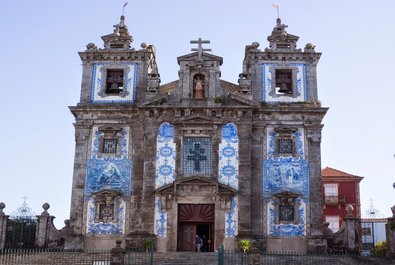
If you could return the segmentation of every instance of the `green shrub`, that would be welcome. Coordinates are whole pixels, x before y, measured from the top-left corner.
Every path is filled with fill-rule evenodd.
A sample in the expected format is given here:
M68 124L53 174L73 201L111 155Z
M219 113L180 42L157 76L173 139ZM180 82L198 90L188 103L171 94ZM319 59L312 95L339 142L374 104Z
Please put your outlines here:
M387 248L387 243L384 241L380 241L382 242L377 242L373 248L371 249L371 253L376 256L385 256Z
M239 241L239 245L240 247L244 252L245 253L250 250L252 245L251 240L247 239L243 239Z
M152 248L153 246L153 241L149 239L144 239L143 241L143 245L144 249L145 249L147 250Z

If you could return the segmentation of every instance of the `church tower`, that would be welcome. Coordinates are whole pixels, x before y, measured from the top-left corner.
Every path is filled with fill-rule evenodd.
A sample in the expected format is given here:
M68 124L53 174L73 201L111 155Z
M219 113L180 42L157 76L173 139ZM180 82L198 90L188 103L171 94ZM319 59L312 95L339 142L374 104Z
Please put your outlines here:
M133 205L138 204L144 208L145 202L135 190L142 189L142 169L138 167L133 168L135 164L140 164L144 159L143 145L144 141L144 133L141 124L141 112L136 105L155 94L160 82L155 60L155 51L152 45L142 44L142 50L131 47L134 38L129 34L125 21L125 17L121 16L119 23L114 26L114 32L102 37L104 48L98 48L94 43L89 43L85 51L79 53L83 64L83 70L80 101L77 106L69 107L76 119L75 125L75 137L76 143L74 173L73 177L70 222L70 235L66 241L66 248L109 248L113 247L115 239L122 239L130 230L131 220L130 216L135 216Z
M321 157L320 152L321 130L323 126L321 122L327 110L321 107L317 92L316 66L322 53L316 53L313 44L307 43L303 51L297 48L298 37L290 34L285 30L287 26L278 18L271 34L268 38L269 46L262 51L256 42L246 46L243 70L239 80L240 86L244 83L251 84L253 101L261 102L261 106L254 111L253 122L252 147L252 169L251 184L253 197L252 201L252 208L257 210L252 214L252 234L258 238L261 234L268 251L298 251L315 250L326 245L321 230L322 225L321 176Z
M298 37L287 33L279 18L269 38L269 47L261 51L257 42L246 46L242 72L239 76L239 85L221 79L222 57L212 54L208 46L210 41L199 38L190 42L194 45L191 53L178 57L179 79L161 86L154 46L143 43L140 49L132 47L133 40L122 16L113 33L103 36L104 48L97 48L93 43L87 44L87 50L79 53L83 64L83 71L80 103L69 108L75 117L76 143L69 234L66 240L66 248L112 248L116 239L121 239L126 247L139 248L146 239L152 240L157 251L193 251L192 241L197 233L207 239L207 251L216 251L221 245L230 250L236 249L239 239L253 239L254 247L261 250L312 251L325 245L321 230L322 218L320 159L321 122L327 110L321 107L317 94L316 67L320 56L309 43L302 51L296 47Z

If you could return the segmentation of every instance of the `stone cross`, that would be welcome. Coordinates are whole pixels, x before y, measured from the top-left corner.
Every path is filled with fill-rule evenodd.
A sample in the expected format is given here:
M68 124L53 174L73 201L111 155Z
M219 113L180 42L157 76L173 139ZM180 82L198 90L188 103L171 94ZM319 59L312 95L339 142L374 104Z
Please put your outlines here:
M194 148L189 150L189 151L191 155L189 155L187 156L187 160L193 161L194 165L194 170L197 171L201 171L200 165L200 161L206 161L208 156L204 155L205 151L205 149L200 147L200 145L199 143L195 143L194 146Z
M211 49L204 49L202 46L202 44L208 44L211 42L208 40L203 40L200 38L197 39L199 40L191 40L190 43L193 44L198 44L198 48L192 48L191 51L197 51L198 53L198 58L200 59L202 56L202 52L206 51L210 51L211 53Z

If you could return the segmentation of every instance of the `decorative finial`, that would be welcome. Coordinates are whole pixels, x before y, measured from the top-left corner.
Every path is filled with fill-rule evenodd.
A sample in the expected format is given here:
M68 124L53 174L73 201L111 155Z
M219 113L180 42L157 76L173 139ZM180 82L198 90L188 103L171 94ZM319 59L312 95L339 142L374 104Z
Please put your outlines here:
M0 216L4 216L5 214L3 211L3 210L6 206L4 202L0 202Z
M48 216L49 214L47 210L51 207L50 206L48 203L44 203L42 206L42 207L44 210L41 214L41 215Z
M369 199L370 203L369 209L366 211L366 215L370 218L377 218L379 214L378 210L374 207L373 203L373 199Z
M354 207L350 204L346 205L346 209L345 207L347 213L347 217L353 217L353 213Z

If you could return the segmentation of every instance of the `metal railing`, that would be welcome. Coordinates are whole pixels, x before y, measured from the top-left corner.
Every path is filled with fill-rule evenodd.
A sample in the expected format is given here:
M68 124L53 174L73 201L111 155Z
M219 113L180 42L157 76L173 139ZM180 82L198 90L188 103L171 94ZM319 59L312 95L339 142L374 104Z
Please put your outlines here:
M395 264L395 260L384 257L366 256L357 254L341 253L299 253L283 252L259 253L253 253L249 254L224 251L222 247L218 252L218 265L249 265L253 264L268 265L291 265L297 264L310 265L317 264L324 265L345 264L349 265L370 264L384 265L389 264Z
M124 255L123 256L122 265L153 265L153 251L151 250L147 251L142 251L144 252L138 251L126 251Z
M346 199L344 195L339 195L337 196L325 196L325 204L329 205L346 204Z
M71 251L55 249L48 250L40 249L7 249L0 252L0 264L5 265L51 265L55 264L64 265L110 265L110 250L83 250L77 251L75 250Z

